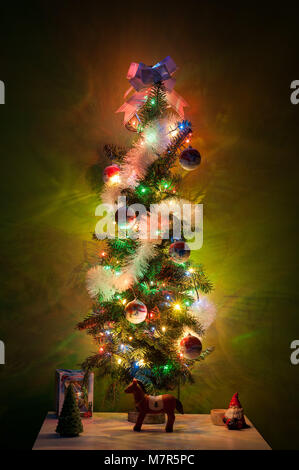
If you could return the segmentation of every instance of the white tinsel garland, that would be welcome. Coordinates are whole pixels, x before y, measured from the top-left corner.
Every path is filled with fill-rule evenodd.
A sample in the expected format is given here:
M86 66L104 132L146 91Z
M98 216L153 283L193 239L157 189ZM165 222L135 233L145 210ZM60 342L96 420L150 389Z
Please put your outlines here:
M155 254L155 245L146 241L142 241L135 252L133 257L129 259L127 264L122 268L121 272L115 272L111 269L105 269L105 266L100 265L90 268L87 274L87 289L91 297L95 297L101 293L103 300L107 301L111 299L117 291L122 292L133 286L144 274L148 267L148 262Z
M200 295L198 299L189 307L189 311L199 320L205 332L208 329L214 321L216 317L216 308L214 304L209 300L207 296Z
M175 117L168 119L156 120L144 128L143 135L135 144L133 148L128 151L124 158L124 160L120 167L119 177L121 182L117 185L106 185L101 196L103 203L114 204L120 195L122 190L128 188L135 188L143 177L144 178L149 167L165 150L170 142L171 136L170 130L175 128Z

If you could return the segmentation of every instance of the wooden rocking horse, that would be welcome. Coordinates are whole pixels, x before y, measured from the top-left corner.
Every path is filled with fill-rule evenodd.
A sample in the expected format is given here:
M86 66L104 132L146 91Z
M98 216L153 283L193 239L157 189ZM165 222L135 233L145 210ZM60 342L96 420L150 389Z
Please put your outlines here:
M184 414L182 403L172 395L168 394L157 396L151 396L146 394L146 391L142 382L134 378L131 384L125 389L125 393L133 393L135 401L136 408L139 412L137 421L134 427L134 431L140 432L145 417L147 413L159 414L165 412L167 415L167 422L165 430L167 432L173 432L173 426L175 419L175 408L182 414Z

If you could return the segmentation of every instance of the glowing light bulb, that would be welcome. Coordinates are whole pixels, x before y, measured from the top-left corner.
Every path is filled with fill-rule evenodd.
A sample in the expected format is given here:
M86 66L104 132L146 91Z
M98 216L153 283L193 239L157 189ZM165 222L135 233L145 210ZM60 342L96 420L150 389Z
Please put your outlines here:
M103 347L100 347L99 350L100 353L103 353L104 349Z
M143 366L144 364L144 360L142 359L140 360L139 360L138 364L139 366Z
M155 132L153 131L149 131L145 137L146 142L152 144L150 143L154 143L157 139L157 136Z
M117 173L116 175L112 176L109 181L110 184L113 185L119 183L120 183L120 177Z
M164 325L162 328L162 332L165 332L166 331L166 327Z
M195 272L194 268L190 268L189 267L188 272L192 274L193 273Z
M130 340L128 341L132 341L133 339L133 337L131 335L128 339Z
M121 364L122 360L120 359L118 359L117 363L118 361L118 364Z
M101 255L103 258L106 254L107 253L103 251L101 254Z
M123 299L122 302L123 306L124 305L127 303L127 299Z
M180 352L179 357L182 358L184 357L182 352L181 354Z
M181 305L178 303L177 302L174 306L174 308L176 311L180 311L181 309Z

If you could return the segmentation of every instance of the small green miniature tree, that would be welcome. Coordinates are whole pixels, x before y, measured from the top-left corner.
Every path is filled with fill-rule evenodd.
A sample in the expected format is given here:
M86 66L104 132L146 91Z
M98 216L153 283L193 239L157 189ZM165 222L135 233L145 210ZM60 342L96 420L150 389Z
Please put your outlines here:
M67 388L63 405L62 410L60 414L56 431L58 433L63 437L75 437L83 432L83 427L80 415L80 411L78 406L74 389L71 383Z

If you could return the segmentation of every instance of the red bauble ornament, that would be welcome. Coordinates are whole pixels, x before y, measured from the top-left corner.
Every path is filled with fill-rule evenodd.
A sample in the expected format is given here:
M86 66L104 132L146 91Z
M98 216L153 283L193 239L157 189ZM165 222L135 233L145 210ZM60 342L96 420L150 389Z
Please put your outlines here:
M184 357L191 360L195 359L201 354L202 348L202 344L200 340L195 336L193 336L190 334L184 338L183 339L180 343L180 350Z
M142 322L146 319L147 313L147 308L145 304L137 299L134 300L128 303L125 309L126 315L127 320L132 323L134 324L138 324Z
M114 164L105 168L103 174L103 180L105 183L110 185L119 183L120 179L119 177L120 169L118 165Z
M135 212L131 209L124 206L118 209L115 214L115 221L119 226L122 229L129 229L133 227L136 221L136 216Z
M199 152L195 149L190 146L186 149L180 154L179 161L182 168L188 171L191 171L197 168L200 164L201 160L201 156Z
M172 243L169 248L169 254L173 261L174 261L178 263L183 263L187 261L190 256L190 249L188 245L188 244L183 241L177 241L173 243Z

